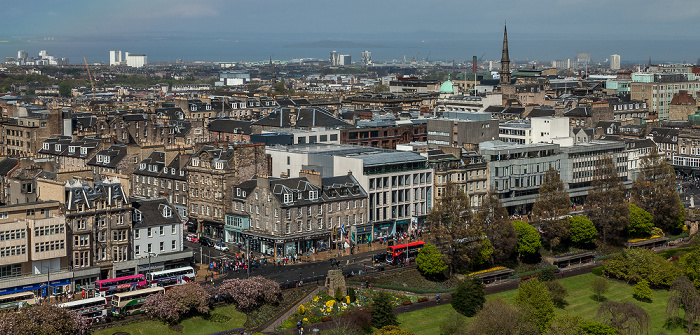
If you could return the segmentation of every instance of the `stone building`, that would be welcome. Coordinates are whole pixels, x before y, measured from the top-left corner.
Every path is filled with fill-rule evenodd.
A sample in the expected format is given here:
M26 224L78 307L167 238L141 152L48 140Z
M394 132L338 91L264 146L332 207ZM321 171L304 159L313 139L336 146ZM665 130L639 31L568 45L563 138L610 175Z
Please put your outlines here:
M674 95L669 105L669 120L688 120L688 116L693 115L697 109L697 104L695 99L685 90L681 90L675 95Z
M183 153L175 151L153 151L148 157L141 161L131 177L131 188L133 195L144 198L152 199L164 197L169 201L182 218L187 219L187 200L188 196L187 189L187 177L184 169L189 160L190 154Z
M269 166L264 144L218 143L203 145L197 152L193 154L186 169L189 194L188 202L190 209L188 214L190 224L196 225L196 230L208 236L218 240L223 239L223 230L226 211L233 206L231 190L233 186L252 178L258 174L269 174Z
M120 182L116 179L109 179L95 181L93 185L79 181L70 181L65 184L65 212L68 231L72 236L69 249L72 263L75 268L99 266L100 270L100 279L112 278L121 275L116 269L115 263L129 260L131 255L132 209Z
M330 247L351 247L357 243L364 243L370 235L370 228L366 233L359 230L368 220L367 209L367 194L352 174L335 177L322 178L320 173L314 171L306 170L300 172L300 178L272 178L261 176L236 186L236 196L233 208L240 208L248 214L248 229L243 230L242 238L258 241L251 245L251 250L278 257L309 252L313 250L324 250Z

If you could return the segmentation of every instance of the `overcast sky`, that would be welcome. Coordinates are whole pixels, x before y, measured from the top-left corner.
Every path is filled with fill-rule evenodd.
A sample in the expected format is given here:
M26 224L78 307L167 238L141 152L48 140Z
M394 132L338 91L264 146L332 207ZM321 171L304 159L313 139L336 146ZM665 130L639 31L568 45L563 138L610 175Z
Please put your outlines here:
M327 32L329 37L342 33L378 33L387 34L419 31L448 32L462 34L491 34L501 31L504 19L508 21L509 33L560 39L569 36L597 38L605 37L638 39L655 38L683 38L696 37L700 27L700 0L518 0L348 0L344 1L328 0L123 0L112 1L92 0L25 0L3 3L0 36L6 37L17 36L116 35L183 31L195 33L220 32L227 33L260 32L264 33L287 32L309 33Z

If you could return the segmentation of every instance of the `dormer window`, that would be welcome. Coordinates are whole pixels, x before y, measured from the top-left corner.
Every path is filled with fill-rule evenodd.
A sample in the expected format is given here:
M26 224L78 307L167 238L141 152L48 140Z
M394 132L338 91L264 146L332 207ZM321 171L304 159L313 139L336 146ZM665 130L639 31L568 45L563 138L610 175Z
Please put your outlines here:
M77 147L74 146L69 146L69 153L73 153L75 152L75 148Z
M55 146L55 150L56 152L60 152L61 148L61 145L60 144L56 144Z
M49 150L50 148L50 144L48 143L43 143L42 148L43 146L43 150Z
M215 169L220 170L224 168L224 163L219 161L218 161L216 162L215 163Z
M193 158L192 161L192 163L191 163L193 167L198 167L200 162L199 163L199 159L197 158Z
M310 191L309 194L309 200L317 200L318 198L318 191Z
M172 211L171 207L167 206L163 206L163 210L162 213L163 217L167 218L171 218L172 216Z
M133 220L136 222L141 222L142 220L142 214L140 210L134 209Z
M302 199L303 198L303 194L304 193L300 192L298 194L298 199Z
M87 150L88 152L87 148L83 147L81 147L81 155L87 155Z
M175 168L170 168L172 176L173 175L175 175Z
M97 155L96 160L99 164L100 163L103 161L103 155Z
M110 163L110 158L109 156L105 156L104 159L104 163L106 164Z
M285 193L283 199L285 204L289 204L292 203L293 199L293 194L291 193Z
M141 163L139 168L140 170L144 170L146 168L146 164L145 163Z

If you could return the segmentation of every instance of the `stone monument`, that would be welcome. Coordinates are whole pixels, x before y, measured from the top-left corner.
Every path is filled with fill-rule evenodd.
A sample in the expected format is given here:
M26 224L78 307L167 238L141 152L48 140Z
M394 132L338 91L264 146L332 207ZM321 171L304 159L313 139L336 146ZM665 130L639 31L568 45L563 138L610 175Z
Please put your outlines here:
M343 297L347 296L347 288L346 284L345 279L342 273L342 270L329 270L328 274L326 278L325 287L327 293L331 296L335 296L336 289L340 288Z

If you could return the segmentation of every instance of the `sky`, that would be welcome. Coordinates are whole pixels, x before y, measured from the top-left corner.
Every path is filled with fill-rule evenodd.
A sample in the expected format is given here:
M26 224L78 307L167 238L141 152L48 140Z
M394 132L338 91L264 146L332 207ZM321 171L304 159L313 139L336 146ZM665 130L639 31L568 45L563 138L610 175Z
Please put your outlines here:
M363 39L403 37L413 34L435 39L501 39L503 23L507 20L510 39L519 41L538 40L622 40L631 41L700 40L700 1L694 0L482 0L351 0L343 1L325 0L125 0L112 1L92 0L24 0L3 4L3 15L0 21L0 41L35 37L83 37L88 40L125 39L143 36L187 36L266 34L281 36L314 36L314 40L335 39ZM687 46L692 49L698 44Z

